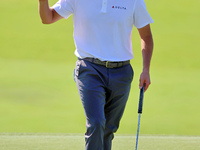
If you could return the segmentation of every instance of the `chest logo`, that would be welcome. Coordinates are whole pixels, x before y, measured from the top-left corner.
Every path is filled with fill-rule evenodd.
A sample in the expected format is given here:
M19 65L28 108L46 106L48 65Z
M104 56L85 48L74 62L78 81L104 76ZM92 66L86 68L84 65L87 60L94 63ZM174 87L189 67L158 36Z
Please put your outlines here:
M128 8L121 6L112 6L113 9L121 9L126 10Z

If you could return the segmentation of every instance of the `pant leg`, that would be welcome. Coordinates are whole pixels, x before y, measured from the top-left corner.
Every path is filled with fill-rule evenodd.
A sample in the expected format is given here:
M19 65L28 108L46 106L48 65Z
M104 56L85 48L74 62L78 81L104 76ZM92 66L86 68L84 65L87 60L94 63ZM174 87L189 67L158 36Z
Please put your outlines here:
M103 150L103 140L105 128L105 123L106 121L104 112L105 100L105 84L104 79L101 74L98 73L102 73L106 70L101 70L101 67L97 68L101 71L98 71L97 70L96 66L93 64L89 62L81 60L77 60L77 65L75 71L76 77L75 77L79 93L85 113L86 119L86 126L87 130L85 134L85 149L88 150Z
M83 104L84 109L86 118L86 124L87 130L85 135L86 145L86 150L111 150L111 146L113 137L114 137L113 133L117 131L119 124L121 118L127 101L130 89L130 85L133 77L133 72L131 66L129 65L123 67L112 69L108 69L104 67L100 66L82 60L77 61L75 72L75 78L77 85L80 97Z
M110 69L109 76L109 81L107 100L106 98L105 113L106 121L104 139L104 150L111 150L112 140L114 138L114 134L117 130L124 111L129 94L133 77L133 71L131 65L128 65L121 68L114 69Z

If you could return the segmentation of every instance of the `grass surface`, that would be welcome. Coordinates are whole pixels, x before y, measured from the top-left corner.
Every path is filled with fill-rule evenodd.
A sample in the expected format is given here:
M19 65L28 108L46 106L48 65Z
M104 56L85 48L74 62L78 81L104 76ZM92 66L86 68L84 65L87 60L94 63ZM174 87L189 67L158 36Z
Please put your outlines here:
M66 63L55 63L34 61L0 60L4 65L1 69L1 89L0 93L1 97L0 114L0 132L53 132L76 133L83 133L85 130L85 124L84 113L82 107L72 75L74 64ZM185 73L183 70L179 69L174 70L177 74L170 73L165 70L160 70L153 74L158 78L153 77L154 83L145 95L144 109L142 116L142 123L143 129L140 133L147 134L160 134L199 135L199 123L198 111L199 113L198 89L194 89L189 87L191 83L190 80L184 80L185 76L179 76L184 73L197 79L198 77L197 70L193 70ZM138 117L137 110L138 97L139 91L137 86L134 82L131 94L127 106L127 108L121 123L119 133L136 133L137 117ZM166 77L173 78L177 78L176 83L178 87L173 87L171 82L163 81L163 77L156 75L161 71Z
M42 25L38 13L38 1L12 0L1 2L0 8L3 13L0 13L0 115L0 132L17 132L21 133L28 132L32 133L36 132L49 133L85 133L85 121L84 114L75 84L72 77L72 73L75 65L76 58L74 54L73 30L72 17L67 20L63 20L51 25ZM187 0L175 1L170 0L156 1L152 1L146 0L147 7L155 22L151 25L154 39L155 47L151 65L151 77L152 83L144 98L144 108L141 120L141 134L200 135L200 120L199 116L200 96L199 88L200 78L200 63L199 59L200 53L199 37L200 29L199 10L200 0L194 0L189 4ZM133 30L133 50L135 58L131 62L135 73L130 96L118 133L123 134L136 134L138 116L137 111L139 94L138 83L139 78L142 68L142 58L140 48L140 41L139 36L135 28ZM52 5L58 0L50 0L50 5ZM171 142L169 146L172 144L176 147L175 143ZM12 138L16 136L8 136Z
M84 140L83 135L77 134L42 134L1 134L0 137L0 150L56 150L77 150L84 149ZM196 150L200 148L200 142L199 144L200 137L184 136L155 136L147 135L149 136L142 135L140 136L139 137L139 142L138 149L147 150ZM135 135L116 135L113 141L113 149L116 150L131 150L135 148Z

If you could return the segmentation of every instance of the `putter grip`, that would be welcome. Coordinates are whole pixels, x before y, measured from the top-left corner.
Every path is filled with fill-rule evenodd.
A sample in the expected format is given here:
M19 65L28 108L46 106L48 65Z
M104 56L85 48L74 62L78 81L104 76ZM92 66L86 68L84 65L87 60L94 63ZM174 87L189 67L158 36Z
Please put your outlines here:
M138 109L138 113L142 113L143 104L143 100L144 92L145 84L144 82L142 89L140 91L139 104Z

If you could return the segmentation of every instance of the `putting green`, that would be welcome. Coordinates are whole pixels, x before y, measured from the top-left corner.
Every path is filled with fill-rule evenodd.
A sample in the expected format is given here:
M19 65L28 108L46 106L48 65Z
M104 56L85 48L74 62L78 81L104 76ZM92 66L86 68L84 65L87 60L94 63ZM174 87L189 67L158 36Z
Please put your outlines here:
M76 59L74 55L74 50L72 16L67 20L63 20L51 25L42 25L38 12L38 1L16 0L1 1L0 26L0 132L36 133L40 132L45 133L85 133L85 120L83 111L72 75ZM140 130L141 134L200 135L200 120L199 116L200 112L200 94L199 90L200 76L200 63L199 59L200 53L199 37L200 29L200 13L199 8L200 4L200 0L194 0L189 3L188 0L179 0L175 1L169 0L155 1L145 0L149 11L155 22L151 25L154 39L155 47L151 65L151 79L152 83L149 89L144 96L144 107L141 122L141 126ZM130 95L126 109L117 133L124 134L136 134L137 126L137 112L139 93L138 84L140 74L142 70L142 58L140 48L140 40L136 29L134 27L133 34L133 50L135 58L131 61L135 74ZM51 6L58 0L49 0ZM146 146L141 144L139 146Z
M76 134L0 134L0 150L56 150L77 150L84 149L84 135ZM196 136L175 136L155 135L157 136L151 135L142 135L139 137L139 141L138 150L192 150L196 150L200 148L200 142L199 144L200 137ZM135 135L116 135L114 140L113 141L113 150L130 150L134 149L135 145Z

